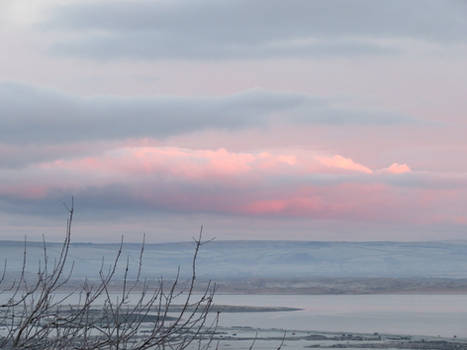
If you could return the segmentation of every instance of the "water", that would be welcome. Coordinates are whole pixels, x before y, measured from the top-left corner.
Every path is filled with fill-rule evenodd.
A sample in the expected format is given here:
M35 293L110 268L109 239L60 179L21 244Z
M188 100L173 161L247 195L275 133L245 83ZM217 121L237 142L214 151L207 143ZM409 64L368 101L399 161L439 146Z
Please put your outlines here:
M467 338L467 295L215 295L214 300L215 304L232 305L283 307L296 307L304 310L289 312L221 313L220 325L228 327L235 326L247 326L257 328L275 328L293 330L306 330L329 331L363 333L385 333L453 337ZM74 295L66 302L75 304L78 298ZM0 300L5 299L6 295L0 295ZM174 303L183 303L182 298Z
M214 301L218 304L261 306L281 306L302 308L302 311L288 312L221 314L221 324L227 326L248 326L262 328L282 328L287 329L373 333L373 332L451 337L455 335L467 339L467 295L309 295L216 295Z

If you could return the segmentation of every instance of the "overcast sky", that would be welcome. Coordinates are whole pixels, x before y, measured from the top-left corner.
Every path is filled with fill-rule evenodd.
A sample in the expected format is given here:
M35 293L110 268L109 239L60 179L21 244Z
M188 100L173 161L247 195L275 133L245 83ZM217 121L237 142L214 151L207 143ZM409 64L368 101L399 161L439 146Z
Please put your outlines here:
M463 0L390 0L248 0L127 0L1 0L0 11L0 239L38 239L43 232L51 240L60 240L67 212L62 203L76 197L75 241L118 241L123 233L128 241L139 241L145 232L149 242L189 240L203 223L207 236L222 239L363 240L424 240L467 239L467 2Z

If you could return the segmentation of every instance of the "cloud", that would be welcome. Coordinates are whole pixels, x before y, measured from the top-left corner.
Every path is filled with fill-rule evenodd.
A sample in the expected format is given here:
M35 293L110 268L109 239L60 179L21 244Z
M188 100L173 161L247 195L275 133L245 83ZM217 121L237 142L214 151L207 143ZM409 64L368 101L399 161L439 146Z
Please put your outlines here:
M467 189L467 178L463 178L463 185L456 188L429 185L433 175L425 174L410 175L408 179L417 182L426 179L419 187L415 183L402 185L383 172L375 172L370 168L342 155L323 155L308 151L290 151L234 152L224 149L194 149L143 145L139 146L127 145L101 151L93 155L33 163L23 168L0 169L0 211L16 214L23 213L37 213L43 215L62 214L57 205L73 194L79 199L80 211L87 215L108 215L120 217L153 213L182 214L211 214L235 217L274 217L367 222L391 221L416 223L435 212L441 215L456 217L461 215L458 208L462 207Z
M120 97L80 97L49 90L11 83L0 83L0 138L3 143L21 144L28 143L69 143L82 141L111 140L146 137L153 138L160 138L207 129L221 129L230 130L263 126L274 122L308 124L389 124L403 122L412 122L410 118L387 114L383 112L351 111L334 108L329 101L301 94L270 92L259 90L252 90L224 97L182 97L160 96L142 98Z
M72 174L82 173L88 175L95 174L97 178L108 178L132 181L130 177L135 177L139 180L156 176L160 179L166 179L181 178L194 181L203 180L217 181L216 179L228 179L258 172L265 172L276 171L282 168L290 169L296 165L296 161L294 155L280 154L274 154L266 152L252 153L230 152L222 148L214 150L198 150L175 147L127 147L108 151L101 155L68 160L58 160L40 164L40 168L47 170L60 171Z
M52 139L50 144L44 143L45 144L26 143L21 140L15 141L13 140L11 144L0 143L0 169L16 168L19 169L34 163L42 163L59 159L69 159L91 155L113 148L117 146L116 142L105 141L105 142L97 140L92 142L71 142L56 144Z
M70 31L74 34L53 48L57 52L99 58L110 59L127 57L149 59L181 58L186 59L213 59L326 56L332 55L385 54L396 52L393 46L377 43L374 39L418 39L440 43L458 41L465 42L467 35L467 22L461 14L467 12L467 6L460 0L445 2L430 0L375 2L371 0L320 0L316 1L296 0L284 2L280 0L236 1L197 0L188 2L177 0L156 1L122 1L77 3L57 7L44 25L48 28Z
M271 57L279 58L308 57L326 58L330 56L343 55L351 57L361 55L388 55L400 53L400 49L367 40L356 39L351 42L340 40L327 41L323 40L308 40L295 43L266 43L259 45L248 43L230 46L221 44L197 42L196 47L191 41L195 39L180 38L177 44L169 42L173 39L153 40L151 45L147 44L148 38L153 34L141 33L126 33L128 34L98 35L73 41L61 42L53 45L50 50L53 54L105 60L114 59L186 59L195 60L212 59L221 60L244 59L261 59Z
M372 175L373 171L367 167L361 164L354 162L352 159L343 157L339 155L335 155L331 157L326 157L318 156L317 159L324 165L331 168L335 168L345 170L360 172Z
M408 173L412 172L412 171L408 165L404 163L405 164L400 164L396 162L396 163L391 164L389 167L384 169L384 171L389 173L396 174L401 174Z

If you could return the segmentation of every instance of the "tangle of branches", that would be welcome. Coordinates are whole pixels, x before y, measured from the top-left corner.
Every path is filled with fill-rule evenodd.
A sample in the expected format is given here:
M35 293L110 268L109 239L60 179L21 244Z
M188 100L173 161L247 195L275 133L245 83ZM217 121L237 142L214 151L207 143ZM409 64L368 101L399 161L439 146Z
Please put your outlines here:
M210 284L201 294L194 294L196 275L196 262L199 250L202 244L202 235L194 239L194 250L190 280L183 287L180 278L180 268L175 279L167 284L161 278L156 287L141 278L142 261L144 250L144 239L141 248L136 279L129 279L129 258L124 265L123 277L117 292L110 288L122 257L123 239L112 263L108 266L100 265L98 282L84 281L78 290L65 293L61 292L72 276L73 264L68 262L74 209L72 200L68 213L65 237L58 256L53 263L49 261L46 242L43 238L43 255L34 278L26 277L27 251L25 242L21 272L11 282L7 277L7 261L0 275L0 296L6 296L7 301L0 305L0 349L80 349L84 350L105 349L111 350L124 349L142 350L147 349L167 349L181 350L191 346L197 349L206 349L211 345L218 320L217 316L207 318L212 305L215 287ZM74 302L70 302L72 295Z

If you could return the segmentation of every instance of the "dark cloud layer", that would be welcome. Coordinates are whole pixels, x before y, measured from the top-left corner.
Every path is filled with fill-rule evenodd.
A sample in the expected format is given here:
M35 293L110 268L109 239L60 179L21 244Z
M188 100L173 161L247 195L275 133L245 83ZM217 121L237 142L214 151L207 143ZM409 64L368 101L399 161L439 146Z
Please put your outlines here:
M467 37L467 5L464 1L411 0L378 1L366 0L321 0L315 1L301 0L283 1L279 0L239 1L196 0L192 1L117 1L105 3L74 4L56 8L45 27L83 33L55 46L57 52L109 59L131 57L156 59L165 58L200 59L206 58L219 59L316 56L325 55L384 54L395 52L394 48L377 43L372 39L417 39L439 42L465 41Z
M60 143L91 140L105 140L144 137L159 138L206 129L233 129L263 126L273 121L303 123L360 124L391 124L412 120L403 116L363 111L348 111L334 108L323 100L299 94L277 93L255 90L224 97L187 98L181 97L155 97L147 98L107 97L85 98L68 95L45 89L39 89L11 83L0 84L0 137L3 143Z

